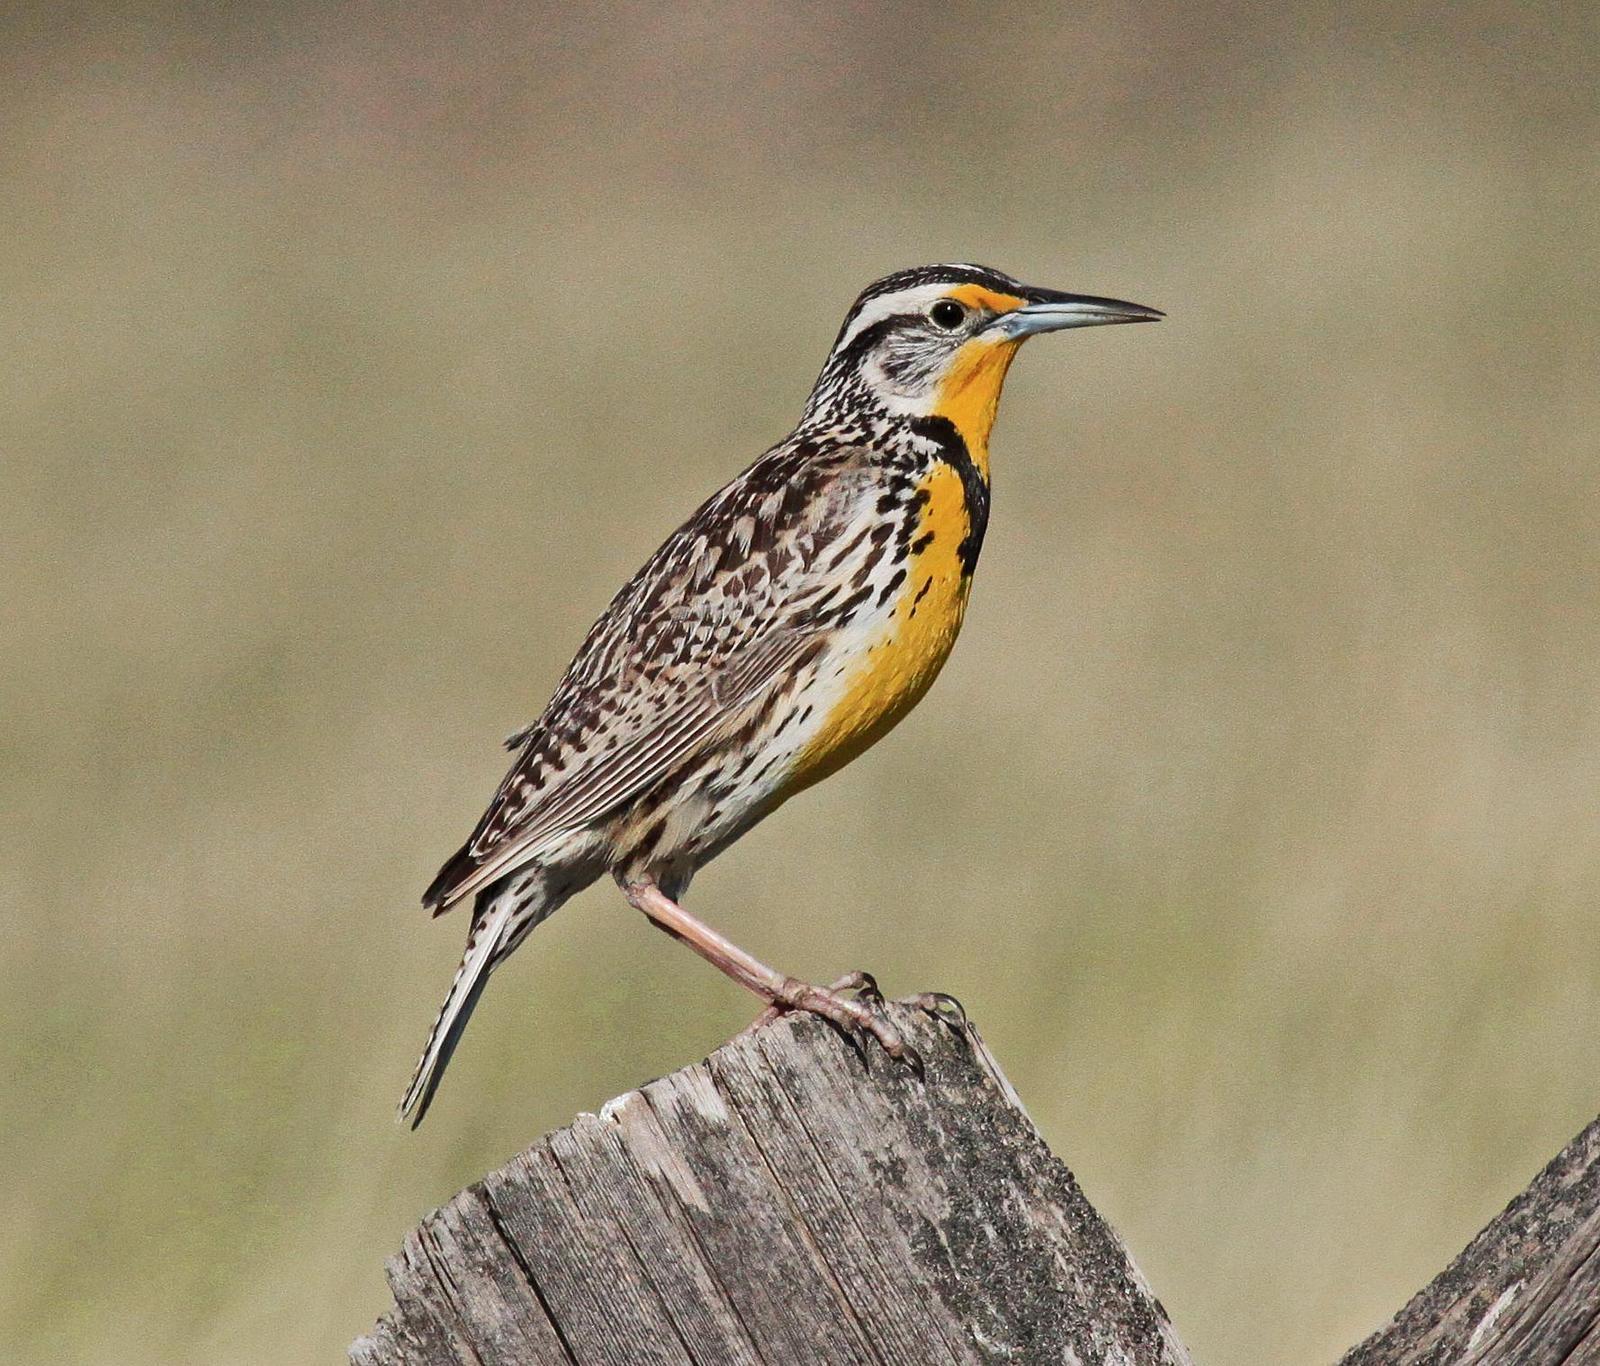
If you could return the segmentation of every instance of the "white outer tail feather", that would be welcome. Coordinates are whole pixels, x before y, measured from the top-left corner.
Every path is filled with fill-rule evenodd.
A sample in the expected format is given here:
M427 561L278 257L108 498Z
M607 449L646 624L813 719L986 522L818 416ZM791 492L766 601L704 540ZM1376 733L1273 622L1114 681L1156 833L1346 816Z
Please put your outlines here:
M486 982L490 970L515 913L515 903L511 898L499 898L471 937L397 1113L398 1123L409 1119L413 1130L419 1125L427 1111L448 1061Z

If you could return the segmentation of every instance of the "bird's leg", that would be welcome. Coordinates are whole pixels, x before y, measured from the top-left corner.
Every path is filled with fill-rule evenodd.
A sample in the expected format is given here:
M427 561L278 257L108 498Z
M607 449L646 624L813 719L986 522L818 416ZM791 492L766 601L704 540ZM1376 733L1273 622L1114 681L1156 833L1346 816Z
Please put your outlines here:
M819 1015L848 1032L863 1031L870 1033L890 1056L921 1064L919 1059L884 1014L840 992L868 987L876 997L876 983L866 974L852 974L829 988L807 984L770 968L667 897L653 881L621 883L626 898L653 923L768 1003L769 1008L780 1012L799 1010Z

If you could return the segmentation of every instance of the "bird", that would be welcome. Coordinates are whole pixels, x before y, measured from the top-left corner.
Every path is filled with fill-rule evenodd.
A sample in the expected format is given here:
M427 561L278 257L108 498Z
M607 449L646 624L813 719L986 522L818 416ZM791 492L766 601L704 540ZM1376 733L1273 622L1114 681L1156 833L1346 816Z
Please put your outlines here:
M834 773L882 737L924 697L949 655L962 623L990 512L989 440L1008 367L1028 337L1064 329L1160 320L1161 311L1120 300L1032 287L986 265L940 264L900 270L868 284L849 309L794 430L701 504L615 595L583 640L539 718L505 740L515 759L467 842L442 867L422 899L435 915L471 901L467 944L397 1114L419 1125L489 976L565 901L609 872L630 905L764 1001L764 1018L787 1011L811 1012L900 1059L910 1052L864 973L822 987L773 970L681 906L694 873L792 797Z

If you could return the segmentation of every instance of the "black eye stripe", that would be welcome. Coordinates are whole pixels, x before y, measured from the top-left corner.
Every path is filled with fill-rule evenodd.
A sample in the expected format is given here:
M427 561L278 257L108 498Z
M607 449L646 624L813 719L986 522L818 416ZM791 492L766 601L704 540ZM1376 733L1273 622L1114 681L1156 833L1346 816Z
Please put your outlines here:
M862 329L842 351L837 351L833 354L840 360L848 360L853 363L872 350L889 334L914 327L920 328L926 325L922 314L900 313L880 320Z

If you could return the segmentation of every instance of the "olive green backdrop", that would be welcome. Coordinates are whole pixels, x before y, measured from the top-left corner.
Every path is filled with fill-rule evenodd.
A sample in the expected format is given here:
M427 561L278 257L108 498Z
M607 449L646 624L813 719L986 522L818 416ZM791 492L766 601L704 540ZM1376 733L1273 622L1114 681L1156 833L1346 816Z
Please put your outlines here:
M423 1130L398 1131L390 1116L466 933L461 915L431 924L415 900L503 772L497 739L532 716L611 591L698 500L787 430L855 290L891 267L976 258L1037 282L1163 306L1169 322L1035 341L1014 370L994 443L995 514L962 645L928 702L872 755L783 812L699 878L690 904L771 961L813 977L870 965L891 990L944 988L966 1001L1052 1143L1132 1249L1207 1366L1327 1361L1401 1304L1600 1106L1600 552L1597 24L1593 5L1073 5L536 8L470 4L11 10L0 47L0 713L0 1356L23 1364L331 1361L386 1303L380 1263L418 1215L549 1127L709 1050L749 1018L753 1003L599 887L568 905L496 979Z

